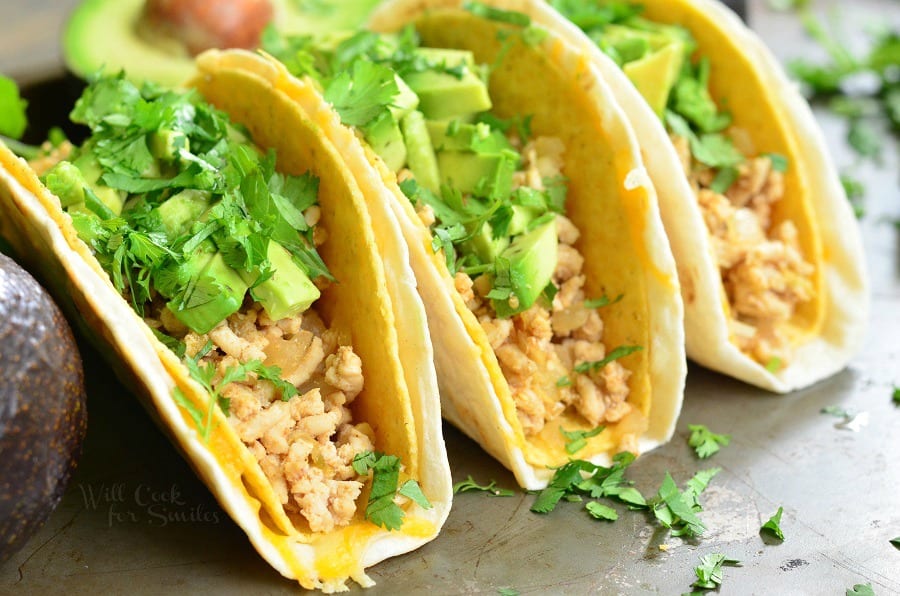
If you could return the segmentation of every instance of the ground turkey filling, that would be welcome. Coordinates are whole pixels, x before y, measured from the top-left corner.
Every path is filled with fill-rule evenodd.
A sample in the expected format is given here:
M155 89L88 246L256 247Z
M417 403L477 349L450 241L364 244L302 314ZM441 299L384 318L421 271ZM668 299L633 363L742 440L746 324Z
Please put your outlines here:
M579 231L567 217L559 215L556 219L558 232L558 261L552 280L559 290L549 307L536 303L526 311L505 319L498 318L489 300L484 297L491 291L489 276L481 276L473 280L463 272L455 273L456 288L485 331L512 393L520 423L526 436L535 435L570 406L591 425L618 421L631 411L631 405L626 401L629 393L628 380L631 373L616 360L598 370L583 374L574 371L576 363L602 360L606 354L603 338L603 322L596 310L585 307L583 263L585 259L573 245L579 239ZM543 189L542 179L558 177L561 173L564 147L559 139L539 137L522 148L524 169L514 177L514 185Z
M731 325L732 335L738 347L759 362L774 369L784 366L790 359L790 339L785 332L785 324L794 316L797 306L814 298L813 267L801 254L796 226L790 219L773 226L771 219L773 206L784 197L783 174L774 169L770 157L762 156L748 159L738 167L738 178L723 194L710 189L716 173L692 160L688 141L682 137L673 137L673 142L694 189L707 227L710 233L732 315Z
M147 323L185 341L187 355L193 357L210 342L214 348L199 361L202 367L207 361L216 364L216 375L212 384L216 387L229 367L257 359L269 366L279 366L282 378L298 388L298 394L285 402L270 381L261 380L251 373L245 382L232 382L221 389L221 395L229 400L228 420L259 463L289 515L300 514L313 532L327 532L350 523L356 513L356 503L367 477L354 472L351 464L356 453L374 450L372 430L367 423L353 423L349 406L363 388L362 362L351 346L339 345L337 334L325 325L313 308L297 316L272 321L260 305L247 298L242 309L206 334L197 334L188 330L165 308L157 309L158 316Z

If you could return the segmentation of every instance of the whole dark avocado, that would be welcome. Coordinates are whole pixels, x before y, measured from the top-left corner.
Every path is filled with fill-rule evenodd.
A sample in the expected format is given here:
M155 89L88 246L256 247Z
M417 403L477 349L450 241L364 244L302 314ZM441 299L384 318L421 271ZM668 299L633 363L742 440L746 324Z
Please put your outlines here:
M58 504L76 466L87 425L86 400L81 359L71 331L61 312L41 285L10 258L0 253L0 404L0 561L5 560L19 549L39 528Z

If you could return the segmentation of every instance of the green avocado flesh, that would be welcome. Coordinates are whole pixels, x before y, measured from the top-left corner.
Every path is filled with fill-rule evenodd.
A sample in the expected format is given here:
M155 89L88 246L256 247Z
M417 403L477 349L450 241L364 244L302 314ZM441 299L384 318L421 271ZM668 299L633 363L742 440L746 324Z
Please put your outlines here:
M336 44L293 37L266 38L264 49L297 72L315 77L344 123L356 127L387 167L400 175L401 188L414 203L425 203L434 213L432 249L442 250L451 274L462 270L474 279L484 275L492 283L491 295L515 296L512 307L506 299L493 300L498 316L506 317L530 308L548 285L557 260L555 213L563 213L565 187L546 179L535 188L516 188L516 180L534 180L534 173L519 176L525 162L517 149L532 140L528 130L529 114L503 121L492 115L488 66L476 63L472 51L421 47L411 29L393 36L363 31L344 38ZM403 151L397 147L397 132L392 125L398 114Z
M116 286L140 315L159 297L177 319L195 333L206 333L241 308L248 291L274 321L303 312L320 296L312 278L330 275L315 250L303 212L316 203L318 181L310 176L283 176L275 171L275 155L263 155L227 117L203 102L196 92L184 93L137 87L122 76L107 76L91 82L72 112L72 121L89 126L93 135L72 153L71 161L62 161L48 171L43 180L69 214L80 238L87 243Z
M150 42L138 33L139 21L145 0L84 0L71 15L63 33L63 50L66 63L71 71L83 78L99 71L114 73L124 69L128 77L137 82L152 81L165 86L176 86L188 80L194 73L193 62L183 47L171 40ZM324 35L331 32L358 28L379 0L341 0L339 8L330 2L287 0L273 0L275 12L274 27L283 33Z

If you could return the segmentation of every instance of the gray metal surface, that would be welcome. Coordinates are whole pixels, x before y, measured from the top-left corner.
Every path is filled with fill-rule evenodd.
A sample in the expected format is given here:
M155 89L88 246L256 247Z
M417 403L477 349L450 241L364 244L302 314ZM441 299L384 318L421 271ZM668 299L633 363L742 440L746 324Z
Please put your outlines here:
M867 214L862 223L873 289L873 317L865 349L844 372L809 389L786 396L774 396L694 366L690 370L684 410L672 443L638 459L627 474L644 494L654 494L667 470L680 485L701 468L722 467L702 498L707 533L695 542L671 537L646 515L615 505L621 517L614 523L592 521L577 503L564 503L549 516L529 513L532 495L493 499L482 494L459 494L445 529L435 541L413 553L385 562L370 571L378 585L366 594L429 593L433 594L494 593L511 587L523 594L677 594L689 591L699 556L717 551L742 561L742 567L727 568L721 594L841 594L852 584L871 582L877 595L900 594L900 553L888 541L900 535L900 408L891 404L892 385L900 382L900 230L891 223L900 217L897 152L890 149L881 168L855 164L843 143L844 125L823 113L821 119L837 163L848 168L867 185ZM266 565L124 388L111 378L92 349L85 348L90 427L81 466L60 507L26 547L0 568L0 593L134 594L139 593L291 593L298 589ZM819 54L802 36L796 18L775 15L759 0L751 3L751 21L781 57ZM513 478L470 441L450 427L445 429L455 481L471 476L513 488ZM842 6L849 32L877 19L900 25L900 8L896 2L871 0ZM700 423L733 436L732 444L708 460L699 461L687 445L687 425ZM868 413L868 424L856 432L834 427L838 419L819 413L829 404ZM784 543L760 536L758 527L783 505Z

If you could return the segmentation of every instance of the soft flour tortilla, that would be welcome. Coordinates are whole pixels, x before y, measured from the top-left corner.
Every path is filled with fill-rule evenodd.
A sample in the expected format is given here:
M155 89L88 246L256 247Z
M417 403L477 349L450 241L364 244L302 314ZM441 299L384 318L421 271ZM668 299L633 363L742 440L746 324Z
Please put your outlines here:
M567 146L565 175L569 178L568 215L582 232L578 247L585 257L586 291L589 296L625 296L620 302L600 310L605 323L604 342L609 348L625 344L645 347L622 361L633 373L629 383L635 412L591 439L577 457L607 464L625 438L644 452L670 439L681 406L686 368L683 344L682 307L675 267L659 217L654 190L642 166L637 146L623 115L583 54L552 36L536 47L514 42L491 77L490 90L497 115L532 114L531 127L535 134L560 137ZM433 338L444 416L482 445L492 455L513 471L521 485L532 490L546 485L553 472L551 468L569 460L559 428L587 430L591 427L581 418L568 414L549 424L540 435L527 440L518 421L512 396L484 331L456 291L442 255L433 253L430 235L399 188L394 175L325 102L314 83L294 87L290 94L337 148L359 184L373 213L381 204L393 210L403 229ZM426 45L472 49L478 62L492 63L500 52L497 33L506 26L457 10L418 22ZM282 65L267 65L241 51L209 52L203 59L242 65L277 80L287 76ZM401 5L390 2L377 12L372 22L378 30L395 30L409 21ZM523 85L522 81L541 81L541 86Z
M814 300L802 306L789 324L795 347L789 364L775 373L739 350L732 340L729 327L730 309L702 213L662 122L619 67L578 28L543 3L521 0L495 0L491 4L526 13L537 23L575 43L601 73L635 130L647 169L657 189L661 213L678 267L685 305L685 331L688 356L703 365L765 389L781 393L807 386L842 370L862 345L869 309L868 281L859 230L820 129L807 103L763 42L731 11L715 0L639 0L647 20L685 26L698 42L697 55L709 58L712 97L732 113L734 126L744 130L759 150L787 156L789 164L785 177L786 194L774 214L774 223L790 218L796 222L804 255L816 268L814 278L817 294Z
M205 412L209 398L173 353L163 346L115 289L86 245L79 240L68 216L23 160L16 158L0 142L0 232L48 281L59 298L124 377L143 395L147 406L232 518L243 528L260 554L284 576L298 580L304 587L333 591L343 589L348 578L371 586L364 569L390 556L407 552L435 538L449 511L452 487L442 435L437 388L424 310L416 293L405 247L395 223L366 209L358 184L342 162L339 153L289 98L291 79L287 76L274 81L245 72L220 71L204 62L195 83L207 100L230 113L234 120L247 126L257 144L277 151L279 170L292 175L310 171L320 179L321 222L331 236L319 252L339 283L333 283L316 304L317 310L361 356L366 384L352 406L355 421L366 421L374 428L376 450L399 456L411 478L416 479L434 507L426 511L410 503L401 530L390 532L364 520L366 490L352 524L328 533L313 533L289 520L264 473L217 407L209 442L204 444L192 418L171 398L175 387Z

